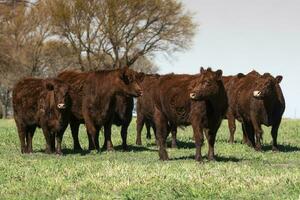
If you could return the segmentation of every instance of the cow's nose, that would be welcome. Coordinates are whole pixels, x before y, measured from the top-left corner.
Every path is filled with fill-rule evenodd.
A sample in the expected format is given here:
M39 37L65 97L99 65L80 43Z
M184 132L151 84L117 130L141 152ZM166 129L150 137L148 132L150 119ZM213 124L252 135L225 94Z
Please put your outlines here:
M196 94L194 93L190 93L190 97L191 99L195 99L196 98Z
M254 91L253 94L254 97L260 97L261 95L261 91Z
M143 90L139 89L141 90L137 90L139 91L137 92L139 96L142 96L143 94Z
M63 103L61 103L56 106L60 109L64 109L65 108L65 104Z

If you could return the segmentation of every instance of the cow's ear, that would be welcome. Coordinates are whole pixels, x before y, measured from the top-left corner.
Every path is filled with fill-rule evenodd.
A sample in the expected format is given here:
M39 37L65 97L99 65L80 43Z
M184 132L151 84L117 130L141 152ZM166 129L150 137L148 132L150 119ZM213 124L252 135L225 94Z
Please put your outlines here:
M217 70L216 72L216 76L218 80L222 80L222 74L223 74L222 70Z
M283 78L284 77L280 75L275 78L277 83L279 84L279 82L280 84Z
M238 78L242 78L246 76L242 73L238 73L237 76Z
M124 81L125 84L128 84L129 82L129 75L128 68L126 67L120 69L120 73L119 76L120 74L120 78L123 82Z
M145 76L146 75L142 72L139 72L137 75L137 80L140 82L142 82Z
M205 70L202 66L200 69L200 73L204 73Z
M121 73L119 73L120 79L122 79L123 80L126 76L127 72L127 68L121 68L119 72Z
M46 84L45 85L47 90L49 91L53 91L54 89L54 85L50 82L46 82Z
M268 77L272 75L269 73L265 73L261 76L264 77Z

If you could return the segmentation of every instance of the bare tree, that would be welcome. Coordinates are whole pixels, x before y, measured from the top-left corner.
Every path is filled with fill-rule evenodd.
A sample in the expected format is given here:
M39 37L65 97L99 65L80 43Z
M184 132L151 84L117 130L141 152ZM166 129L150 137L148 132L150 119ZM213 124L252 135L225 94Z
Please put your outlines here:
M184 11L182 4L175 0L97 0L66 0L62 1L58 0L53 0L49 3L51 9L52 23L55 28L55 33L69 41L72 46L77 53L79 62L83 71L92 68L91 57L97 58L101 63L104 55L108 55L113 62L115 67L120 67L125 65L130 66L141 56L148 56L158 51L170 53L187 49L190 45L194 34L196 26L192 20L191 14ZM82 56L86 56L88 61L86 66L82 60Z
M6 3L0 5L0 49L1 47L0 56L0 95L2 104L6 109L2 109L4 118L8 112L8 109L10 105L11 93L12 87L16 81L25 76L40 76L40 69L39 69L43 44L46 39L49 35L50 31L49 21L46 6L43 2L38 2L35 4L31 4L26 1L7 1Z

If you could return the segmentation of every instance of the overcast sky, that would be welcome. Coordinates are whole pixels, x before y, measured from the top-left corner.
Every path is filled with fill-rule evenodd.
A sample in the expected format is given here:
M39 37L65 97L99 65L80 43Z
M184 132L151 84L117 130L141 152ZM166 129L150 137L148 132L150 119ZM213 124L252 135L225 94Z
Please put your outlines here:
M177 53L170 59L160 57L156 59L156 63L160 68L160 73L167 73L171 72L180 73L198 73L200 66L209 66L215 69L219 68L222 69L225 75L234 74L241 72L246 73L255 68L259 73L269 72L275 75L283 75L283 80L281 84L283 90L287 105L285 113L285 117L300 118L300 35L300 0L182 0L185 7L195 14L194 19L199 25L197 33L195 37L193 47L189 50L183 53Z

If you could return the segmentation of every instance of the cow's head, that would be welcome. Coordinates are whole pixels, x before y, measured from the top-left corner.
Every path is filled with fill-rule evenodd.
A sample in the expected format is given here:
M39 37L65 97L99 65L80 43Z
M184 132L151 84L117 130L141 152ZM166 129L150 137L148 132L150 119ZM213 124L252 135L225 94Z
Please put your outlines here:
M144 77L144 73L140 72L136 72L132 70L127 67L126 67L119 70L119 77L121 93L122 93L127 96L138 97L142 95L143 93L140 83L142 82Z
M222 70L212 71L210 67L206 70L202 67L201 66L200 73L194 81L192 81L189 87L190 93L190 98L194 100L204 100L209 98L217 94L219 91L220 84L222 84Z
M265 73L265 74L258 76L257 77L257 78L254 85L253 97L257 98L258 99L262 99L267 97L271 95L275 90L276 84L279 84L282 80L283 77L280 75L275 78L270 74L269 73Z
M56 108L57 109L62 110L66 109L69 105L70 101L69 94L69 86L60 80L48 79L47 81L46 79L45 85L47 92L47 102L48 102L50 107L52 108Z

